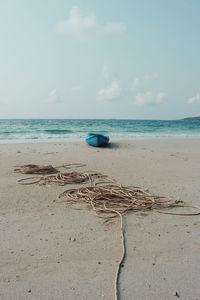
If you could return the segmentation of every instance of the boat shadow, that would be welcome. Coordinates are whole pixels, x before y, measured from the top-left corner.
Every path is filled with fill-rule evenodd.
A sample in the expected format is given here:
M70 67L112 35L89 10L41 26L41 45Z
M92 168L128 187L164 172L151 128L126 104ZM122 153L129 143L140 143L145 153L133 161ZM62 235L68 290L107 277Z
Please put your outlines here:
M110 142L109 144L103 147L100 148L111 149L116 149L120 147L120 144L115 142Z
M120 148L120 144L115 142L110 142L110 143L104 146L96 147L94 147L90 145L87 146L90 148L99 149L100 151L100 149L104 150L108 150Z

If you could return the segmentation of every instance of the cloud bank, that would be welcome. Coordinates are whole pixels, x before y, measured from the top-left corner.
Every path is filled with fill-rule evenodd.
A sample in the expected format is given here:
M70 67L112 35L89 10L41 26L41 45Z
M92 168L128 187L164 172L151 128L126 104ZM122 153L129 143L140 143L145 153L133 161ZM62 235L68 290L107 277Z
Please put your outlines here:
M165 97L165 93L161 92L157 93L154 93L150 91L142 93L137 93L136 96L135 104L140 105L138 106L149 105L156 104L160 104L164 101Z
M82 14L81 9L77 6L73 6L70 10L68 19L60 21L57 25L57 32L61 34L70 35L82 40L83 40L91 36L98 35L115 35L115 36L123 34L126 30L126 25L123 23L109 23L105 25L102 25L98 24L96 15L94 13L90 12L88 14L84 15Z
M192 97L187 100L187 103L190 104L197 102L199 102L200 100L200 95L198 92L196 95Z
M110 101L111 100L115 100L119 98L121 94L121 89L119 85L116 81L114 81L112 82L110 87L100 89L98 92L98 99L102 100L106 100Z

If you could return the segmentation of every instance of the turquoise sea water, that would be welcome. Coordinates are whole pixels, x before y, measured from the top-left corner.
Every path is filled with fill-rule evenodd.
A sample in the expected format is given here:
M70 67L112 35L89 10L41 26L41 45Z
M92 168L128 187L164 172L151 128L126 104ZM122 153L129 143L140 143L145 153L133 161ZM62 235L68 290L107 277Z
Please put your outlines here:
M141 120L119 120L113 119L99 120L91 119L93 120L81 119L7 119L5 120L0 120L0 142L14 142L44 140L83 140L88 132L98 132L102 131L107 133L112 139L135 139L158 138L200 138L200 121L176 120L177 121Z

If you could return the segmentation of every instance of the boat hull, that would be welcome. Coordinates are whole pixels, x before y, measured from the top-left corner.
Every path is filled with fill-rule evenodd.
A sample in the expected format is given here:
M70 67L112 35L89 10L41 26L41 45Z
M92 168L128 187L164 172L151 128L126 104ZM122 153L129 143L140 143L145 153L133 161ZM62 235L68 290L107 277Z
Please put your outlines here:
M94 147L102 147L106 146L109 142L109 137L103 134L92 134L92 133L88 135L86 139L86 142L90 145Z

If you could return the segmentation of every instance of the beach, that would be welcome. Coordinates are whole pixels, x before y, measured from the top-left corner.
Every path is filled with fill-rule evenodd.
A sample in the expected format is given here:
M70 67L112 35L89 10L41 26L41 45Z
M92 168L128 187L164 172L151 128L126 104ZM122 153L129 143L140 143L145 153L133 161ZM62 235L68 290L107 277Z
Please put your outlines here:
M101 172L125 186L141 186L153 193L184 201L188 205L200 206L199 192L200 162L200 139L150 139L148 140L128 140L114 141L106 148L93 148L82 142L73 141L67 142L62 141L48 142L0 144L0 222L1 227L0 242L0 300L22 300L26 299L57 300L66 299L81 300L114 299L114 277L121 254L120 223L118 218L110 224L105 224L102 219L96 217L93 211L83 204L75 208L63 202L59 204L56 200L59 194L69 188L78 186L72 185L66 186L46 185L20 185L17 180L27 175L13 173L14 167L26 164L37 164L58 166L63 164L76 163L84 163L85 167L72 170L88 170ZM163 300L179 298L185 300L200 300L199 280L200 276L200 243L199 239L200 221L200 216L184 216L164 215L154 211L132 213L124 217L126 244L126 257L120 276L120 299L131 300ZM194 212L191 208L175 208L172 212Z

